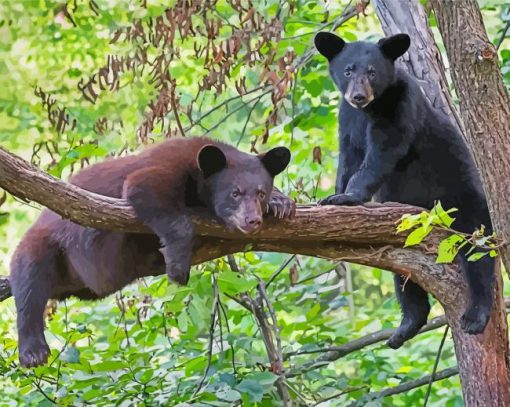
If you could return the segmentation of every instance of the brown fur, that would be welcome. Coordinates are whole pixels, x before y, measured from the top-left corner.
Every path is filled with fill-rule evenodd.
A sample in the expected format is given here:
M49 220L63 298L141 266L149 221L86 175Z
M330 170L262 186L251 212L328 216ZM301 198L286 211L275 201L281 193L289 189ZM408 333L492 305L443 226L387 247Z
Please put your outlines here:
M141 221L153 230L155 234L131 234L83 227L61 217L50 210L44 210L38 220L26 233L13 256L10 281L17 305L20 359L23 366L36 366L46 362L49 350L44 338L43 313L48 298L62 299L73 295L83 299L95 299L104 297L120 289L139 277L166 273L180 284L187 282L195 233L187 212L194 207L207 207L214 215L215 209L209 200L214 188L227 188L244 175L249 182L262 180L272 188L272 177L261 163L265 159L241 152L231 146L205 138L170 139L137 155L111 159L84 169L69 181L89 191L116 198L125 198L130 201ZM210 145L219 148L226 158L226 170L219 175L217 183L208 187L197 158L204 147ZM269 204L270 189L265 199L242 197L239 207L245 208L242 217L256 229L261 221L261 207ZM278 205L283 205L287 215L292 213L294 208L282 194L276 196ZM268 164L283 164L277 161ZM159 250L163 243L162 255Z

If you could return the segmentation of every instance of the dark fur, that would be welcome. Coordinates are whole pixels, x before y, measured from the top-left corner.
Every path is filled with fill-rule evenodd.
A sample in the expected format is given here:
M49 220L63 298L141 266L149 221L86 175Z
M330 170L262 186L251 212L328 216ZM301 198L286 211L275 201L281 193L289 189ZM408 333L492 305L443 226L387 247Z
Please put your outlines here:
M49 352L44 336L43 312L48 298L63 299L72 295L82 299L98 299L115 292L139 277L167 273L171 280L184 284L188 281L194 237L194 231L189 212L195 207L203 207L230 227L236 227L246 233L254 233L261 228L263 211L269 209L281 217L294 215L295 204L279 192L273 192L273 177L287 166L291 155L286 148L278 147L259 157L243 153L231 146L204 138L169 139L137 155L108 160L85 169L71 179L71 183L90 191L111 197L129 199L139 219L155 234L133 234L86 228L71 222L48 210L44 211L36 222L25 234L12 259L10 282L17 307L20 363L24 366L36 366L46 362Z
M394 65L394 61L408 49L410 43L408 35L401 34L381 40L378 44L363 42L346 43L332 33L319 33L314 40L319 52L328 58L331 77L344 96L340 106L339 118L340 130L340 152L336 188L336 194L324 200L322 204L353 205L369 201L374 196L378 202L395 201L431 209L438 199L445 208L459 208L453 227L460 231L470 233L483 224L491 234L492 228L486 201L472 156L458 131L449 118L429 104L415 80ZM490 316L494 275L494 259L487 256L476 262L467 262L465 251L461 255L461 261L469 288L469 303L460 323L466 332L474 334L483 332ZM430 307L426 292L410 280L402 291L402 278L395 275L396 293L402 308L403 318L401 325L388 342L391 347L398 348L408 339L414 336L426 322Z

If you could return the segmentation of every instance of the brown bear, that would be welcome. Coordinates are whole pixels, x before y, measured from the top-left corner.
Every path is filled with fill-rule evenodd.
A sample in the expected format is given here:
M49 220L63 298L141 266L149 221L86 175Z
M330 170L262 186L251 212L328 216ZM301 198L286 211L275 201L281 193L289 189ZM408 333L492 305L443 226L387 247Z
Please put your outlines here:
M10 282L16 305L20 363L27 368L47 363L49 348L45 340L43 314L48 299L62 299L73 296L83 299L98 299L115 292L139 277L166 273L171 280L179 284L186 284L189 278L192 251L195 235L190 216L192 209L202 207L230 228L236 228L249 235L261 229L264 211L271 211L280 217L293 216L296 207L289 198L273 188L273 178L285 169L291 159L288 148L278 147L258 156L244 153L231 146L206 138L172 138L145 150L141 154L107 160L84 169L71 179L71 183L89 191L111 197L127 199L133 207L137 218L155 234L140 234L117 232L84 227L62 218L51 210L44 210L38 220L25 234L12 259Z

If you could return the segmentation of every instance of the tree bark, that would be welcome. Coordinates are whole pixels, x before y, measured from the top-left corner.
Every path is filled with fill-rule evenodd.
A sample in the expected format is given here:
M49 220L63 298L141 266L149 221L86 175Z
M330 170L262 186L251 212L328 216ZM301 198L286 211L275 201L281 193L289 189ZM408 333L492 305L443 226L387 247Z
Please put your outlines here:
M397 60L397 65L416 78L429 102L435 107L450 117L460 130L464 126L454 106L449 90L445 67L441 58L441 54L434 40L425 11L418 1L414 0L373 0L373 4L386 36L402 33L408 34L411 39L411 44L409 49L403 57Z
M490 202L495 197L497 204L493 205L492 218L501 216L502 220L495 222L498 233L508 241L508 236L503 235L497 224L508 231L510 208L507 201L509 183L503 186L501 180L510 179L510 172L504 177L499 176L509 168L508 161L510 154L510 137L508 119L508 100L497 64L492 61L482 62L473 56L473 44L489 46L476 2L471 4L478 12L474 22L473 10L466 14L462 11L467 3L463 1L433 1L435 12L447 13L450 18L447 23L445 15L437 18L444 38L453 70L452 75L456 82L461 79L463 88L457 90L461 103L461 112L467 131L464 136L476 158L476 163L482 172L486 192ZM459 323L463 308L458 305L445 306L445 313L452 330L464 397L466 405L486 405L503 406L510 405L510 380L507 324L503 303L501 275L498 269L495 291L495 304L490 321L483 335L466 335L460 328ZM459 129L464 128L452 104L442 62L424 11L418 0L374 0L374 4L386 35L407 32L411 37L411 50L400 65L417 78L432 104L456 120ZM493 166L494 149L503 165L498 168ZM490 144L483 146L486 132L491 132ZM453 12L462 14L463 18L453 16ZM498 117L502 120L496 124L492 121ZM502 140L507 140L505 145L497 146ZM491 92L486 89L494 89L497 97ZM481 128L485 128L482 134L477 133ZM492 131L494 126L500 126L498 130ZM485 90L480 94L477 88ZM485 38L485 42L480 42L480 38ZM505 131L507 135L500 136ZM488 97L493 100L484 100Z
M506 270L510 273L510 212L510 135L510 98L504 84L498 61L498 55L494 45L490 43L483 22L480 10L476 0L451 1L447 0L431 0L431 2L446 49L452 72L452 77L459 100L460 112L466 128L465 138L470 146L482 178L485 191L488 198L491 216L497 235L507 243L501 250L502 257Z
M497 52L494 46L489 42L478 4L475 0L466 0L459 2L432 0L432 4L452 69L452 78L459 98L460 110L466 129L465 136L480 171L488 201L495 230L498 236L506 242L510 242L510 161L510 99L503 82L498 62ZM490 322L494 325L493 336L486 338L483 348L477 353L471 352L463 354L471 338L465 338L455 344L457 354L463 356L463 363L477 366L470 376L462 375L466 405L483 405L506 406L510 405L510 377L507 322L501 308L502 294L502 280L498 274L496 297L497 305ZM510 248L507 243L500 251L506 270L510 273ZM459 328L452 325L453 332Z

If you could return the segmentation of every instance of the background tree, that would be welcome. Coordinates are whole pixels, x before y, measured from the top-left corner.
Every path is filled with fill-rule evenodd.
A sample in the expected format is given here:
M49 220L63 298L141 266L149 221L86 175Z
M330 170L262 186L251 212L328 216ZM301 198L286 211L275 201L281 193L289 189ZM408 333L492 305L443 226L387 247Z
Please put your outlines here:
M305 203L332 191L336 149L336 91L328 78L325 62L314 57L310 42L316 31L335 27L345 39L374 38L381 34L372 11L364 2L326 7L312 2L265 3L182 1L168 9L158 5L77 1L40 7L27 4L1 4L2 58L0 81L6 92L1 100L0 143L63 179L79 167L107 155L120 155L163 137L209 133L253 151L282 143L292 146L295 163L280 186ZM143 280L100 304L69 301L48 312L51 346L56 349L50 366L27 372L17 367L14 312L11 300L3 303L0 315L1 397L7 402L107 404L113 397L118 403L175 404L184 401L207 404L257 403L280 405L284 400L309 406L321 402L338 405L393 395L391 404L420 404L427 390L416 387L428 383L442 335L432 332L421 336L396 353L380 343L399 319L390 275L372 267L352 266L352 271L317 258L257 252L212 261L195 269L188 288L169 286L164 278ZM404 237L394 237L393 224L408 207L326 210L327 218L316 217L316 209L302 210L294 226L322 218L323 224L310 224L310 233L321 229L334 233L323 244L307 247L285 242L285 234L276 225L265 233L279 238L279 242L255 242L255 249L285 251L334 257L402 272L410 272L432 291L457 287L460 277L434 264L432 256L401 248ZM17 240L38 211L10 198L2 205L0 250L3 273ZM502 44L509 13L503 6L483 8L491 39ZM458 378L443 380L432 388L430 403L462 402ZM456 373L452 344L447 339L438 362L450 367L437 373L436 380L450 377ZM28 188L18 195L41 201L49 196ZM507 81L509 57L503 46L499 48ZM8 179L9 155L3 155L1 178ZM204 235L222 234L212 225L203 225ZM230 246L212 254L216 257L238 248ZM445 323L442 317L429 326L429 330ZM443 311L437 304L433 310L437 316ZM452 306L463 299L451 297ZM346 291L351 278L354 290ZM246 242L238 242L240 251Z

